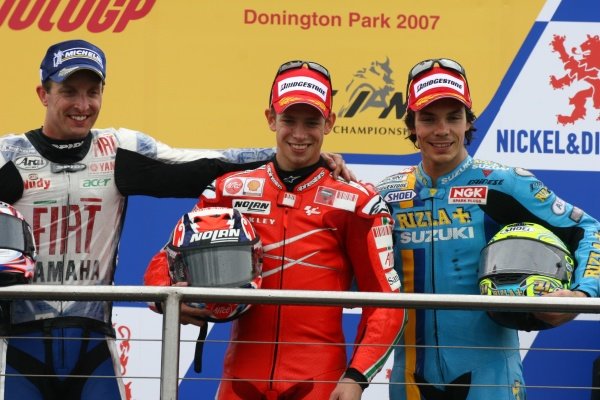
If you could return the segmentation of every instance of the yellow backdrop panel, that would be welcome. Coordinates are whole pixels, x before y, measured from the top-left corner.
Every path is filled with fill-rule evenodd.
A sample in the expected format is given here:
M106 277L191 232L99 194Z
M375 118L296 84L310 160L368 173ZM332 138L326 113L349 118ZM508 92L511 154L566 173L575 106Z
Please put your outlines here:
M406 79L408 68L424 58L447 57L457 59L466 67L477 114L481 113L493 95L543 5L543 1L504 0L500 1L462 0L327 1L254 1L136 0L38 1L4 1L0 7L0 37L4 52L0 69L0 133L21 132L41 126L44 111L35 94L35 87L39 82L39 64L47 47L57 41L75 38L87 39L101 47L107 54L107 82L102 113L97 127L127 127L148 133L174 146L201 148L272 146L275 142L266 125L263 112L267 106L269 89L278 64L293 59L309 59L325 64L333 74L334 109L338 114L337 128L325 141L327 150L346 153L407 154L415 151L405 139L403 122Z

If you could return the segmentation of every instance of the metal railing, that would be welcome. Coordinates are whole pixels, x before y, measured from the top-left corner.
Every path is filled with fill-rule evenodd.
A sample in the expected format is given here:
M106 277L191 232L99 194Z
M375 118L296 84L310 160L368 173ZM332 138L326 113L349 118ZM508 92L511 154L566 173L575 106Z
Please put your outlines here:
M0 288L0 300L27 299L67 301L71 300L86 300L162 302L164 314L162 338L160 388L161 399L177 399L179 361L180 319L180 303L193 301L216 302L239 302L255 304L324 305L350 307L377 306L394 308L484 310L539 311L600 314L600 298L550 297L522 297L500 296L387 293L322 291L278 290L263 289L259 290L176 287L125 286L65 286L43 285L17 285Z

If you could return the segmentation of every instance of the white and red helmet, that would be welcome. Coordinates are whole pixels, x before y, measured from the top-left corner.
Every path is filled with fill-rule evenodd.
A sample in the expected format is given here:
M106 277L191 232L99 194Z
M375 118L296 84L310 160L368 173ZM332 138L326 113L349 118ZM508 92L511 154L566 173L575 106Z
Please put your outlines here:
M209 207L192 211L182 216L175 227L165 251L166 251L171 277L174 282L187 282L191 287L260 288L262 280L262 243L250 221L237 210L231 208ZM211 310L212 316L205 319L214 322L226 322L238 317L249 308L250 304L194 303L190 305Z
M0 202L0 286L4 286L16 284L30 283L33 277L35 264L35 260L37 256L35 243L32 230L30 226L25 220L22 214L12 206L4 202Z

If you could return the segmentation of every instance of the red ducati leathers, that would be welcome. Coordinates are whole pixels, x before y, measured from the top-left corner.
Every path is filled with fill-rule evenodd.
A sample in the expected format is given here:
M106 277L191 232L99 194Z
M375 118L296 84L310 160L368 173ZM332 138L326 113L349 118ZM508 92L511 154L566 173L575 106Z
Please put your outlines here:
M202 195L197 207L223 206L236 208L248 217L261 237L264 248L263 289L348 291L354 277L359 291L382 292L398 292L401 284L394 270L391 233L393 224L383 198L358 183L348 183L333 179L326 168L319 167L291 192L286 191L285 186L276 174L273 162L259 169L232 174L218 179ZM381 368L403 330L405 318L404 309L364 307L362 313L351 362L347 364L342 325L342 308L332 306L254 305L232 324L232 342L228 348L224 364L224 378L244 380L223 381L219 389L219 399L261 399L268 392L273 398L314 399L327 399L346 368L360 372L369 381ZM147 285L165 285L170 283L166 259L161 251L151 262L144 277Z

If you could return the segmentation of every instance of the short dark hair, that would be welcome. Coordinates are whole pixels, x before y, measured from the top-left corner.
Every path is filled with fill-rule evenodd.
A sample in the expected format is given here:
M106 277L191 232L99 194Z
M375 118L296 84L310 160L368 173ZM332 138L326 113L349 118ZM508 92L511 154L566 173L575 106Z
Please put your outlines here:
M407 138L411 140L416 147L417 138L414 132L415 126L415 112L407 107L406 112L404 119L405 124L408 129ZM465 145L469 145L471 142L473 137L473 133L477 130L473 124L477 117L470 108L464 107L466 112L466 116L467 122L471 124L471 126L465 133Z
M41 83L41 84L45 91L49 93L51 89L51 88L55 82L54 82L50 79L46 79L46 80ZM103 81L98 77L98 81L101 81L102 83L102 88L103 90L105 86L105 82Z

